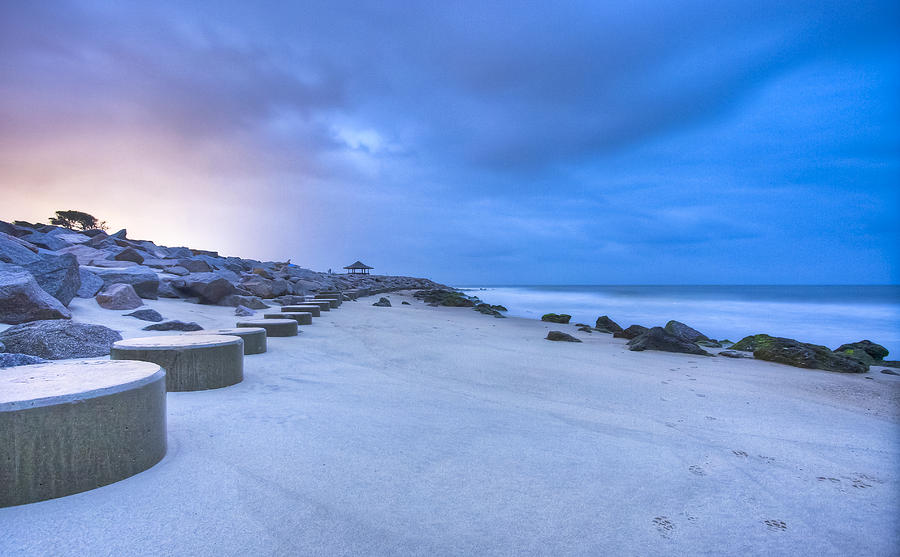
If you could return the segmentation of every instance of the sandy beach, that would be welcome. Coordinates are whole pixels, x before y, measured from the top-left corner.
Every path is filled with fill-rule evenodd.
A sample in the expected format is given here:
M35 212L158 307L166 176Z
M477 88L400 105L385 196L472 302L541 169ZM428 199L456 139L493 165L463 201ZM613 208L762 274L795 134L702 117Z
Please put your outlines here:
M72 496L0 510L0 555L852 555L894 555L900 544L900 494L896 464L900 458L900 378L873 372L857 375L800 369L766 362L626 350L624 340L527 319L495 319L464 308L430 307L404 293L393 293L391 308L371 307L377 296L346 303L303 327L299 338L270 338L268 353L245 357L243 383L211 391L168 394L168 454L158 465L126 480ZM170 318L195 321L207 328L234 326L234 309L160 298L145 303ZM142 322L79 297L70 305L74 320L107 324L127 337L146 336ZM578 335L582 344L543 341L549 328Z

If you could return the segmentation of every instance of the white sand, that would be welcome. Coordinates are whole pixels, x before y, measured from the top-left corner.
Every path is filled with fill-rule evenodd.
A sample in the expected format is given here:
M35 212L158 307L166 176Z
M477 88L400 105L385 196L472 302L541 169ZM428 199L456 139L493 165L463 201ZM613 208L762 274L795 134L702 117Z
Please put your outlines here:
M584 344L545 342L547 324L523 319L496 319L462 308L433 308L392 293L393 308L372 307L370 297L321 315L297 337L269 338L269 353L245 357L245 379L242 384L212 391L168 394L169 453L160 464L132 478L82 494L0 510L0 555L703 555L895 555L900 545L900 493L897 468L900 452L900 378L874 372L860 376L805 370L763 362L624 350L624 342L603 334L576 333ZM233 310L162 299L148 304L167 317L195 321L211 329L234 326ZM110 324L128 337L156 334L137 331L146 323L97 307L92 299L73 302L75 319ZM552 325L572 333L573 326Z

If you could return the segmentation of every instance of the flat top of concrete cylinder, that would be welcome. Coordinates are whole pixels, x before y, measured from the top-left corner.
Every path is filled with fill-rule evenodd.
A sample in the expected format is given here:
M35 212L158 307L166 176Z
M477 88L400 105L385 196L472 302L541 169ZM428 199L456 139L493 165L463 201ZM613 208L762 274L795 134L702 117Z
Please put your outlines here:
M311 315L311 312L289 311L283 311L281 312L276 312L264 314L264 315L281 316L285 316L300 315L307 314ZM272 319L267 319L270 321Z
M208 333L204 335L171 335L148 337L131 338L115 342L112 348L125 349L152 350L161 350L177 348L194 348L226 345L244 342L238 337Z
M184 334L193 335L244 335L263 332L264 333L267 331L263 328L258 328L246 327L244 328L227 328L187 332Z
M164 372L159 365L149 362L130 360L73 360L14 367L2 370L0 374L0 412L70 402L122 391L140 386L162 376Z
M292 319L259 319L257 320L241 321L236 324L241 325L271 325L292 323L296 323L296 320Z

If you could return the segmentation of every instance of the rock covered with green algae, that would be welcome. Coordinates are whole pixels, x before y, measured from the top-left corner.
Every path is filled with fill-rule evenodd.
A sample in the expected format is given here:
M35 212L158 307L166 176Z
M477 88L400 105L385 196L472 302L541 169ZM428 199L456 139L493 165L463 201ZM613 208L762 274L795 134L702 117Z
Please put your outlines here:
M764 334L747 336L731 347L732 350L739 350L753 352L754 358L809 369L817 369L845 373L864 373L868 371L868 365L856 359L832 351L826 347L802 342L792 339L771 336Z
M555 323L562 324L568 324L571 318L571 315L565 314L547 313L549 314L544 314L541 318L542 321Z
M415 298L423 300L427 304L435 306L462 307L475 307L478 302L477 298L473 299L460 292L451 290L437 289L420 290L412 294Z
M889 351L885 347L868 340L864 340L853 343L843 344L835 350L835 352L853 354L860 356L860 351L870 358L874 362L879 362L889 355Z

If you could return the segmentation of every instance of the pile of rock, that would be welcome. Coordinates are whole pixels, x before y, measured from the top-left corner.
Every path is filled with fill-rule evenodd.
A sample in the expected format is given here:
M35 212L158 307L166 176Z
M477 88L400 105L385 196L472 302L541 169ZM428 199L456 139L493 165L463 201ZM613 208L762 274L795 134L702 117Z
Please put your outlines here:
M117 310L136 309L143 304L142 299L183 298L199 303L245 308L242 312L268 308L270 303L284 304L295 303L305 295L323 291L348 293L348 299L404 289L451 290L430 280L418 278L369 275L337 275L312 271L286 262L270 262L223 256L211 251L157 245L150 241L129 239L125 229L110 235L100 229L78 232L55 226L23 222L7 223L0 221L0 323L17 324L39 320L68 319L72 316L67 307L74 297L95 298L101 307Z
M866 373L871 365L882 365L886 367L896 367L895 362L883 360L889 353L884 347L868 340L842 345L833 351L826 347L789 339L761 334L749 336L734 344L726 340L716 340L679 321L671 320L663 327L646 327L634 324L624 329L609 317L604 315L598 318L593 328L583 324L577 324L579 331L612 333L615 338L628 338L627 348L633 351L653 350L711 356L704 348L721 348L730 346L730 350L719 351L719 355L732 358L754 358L804 368L849 373ZM568 323L567 315L547 314L541 320L555 322Z

